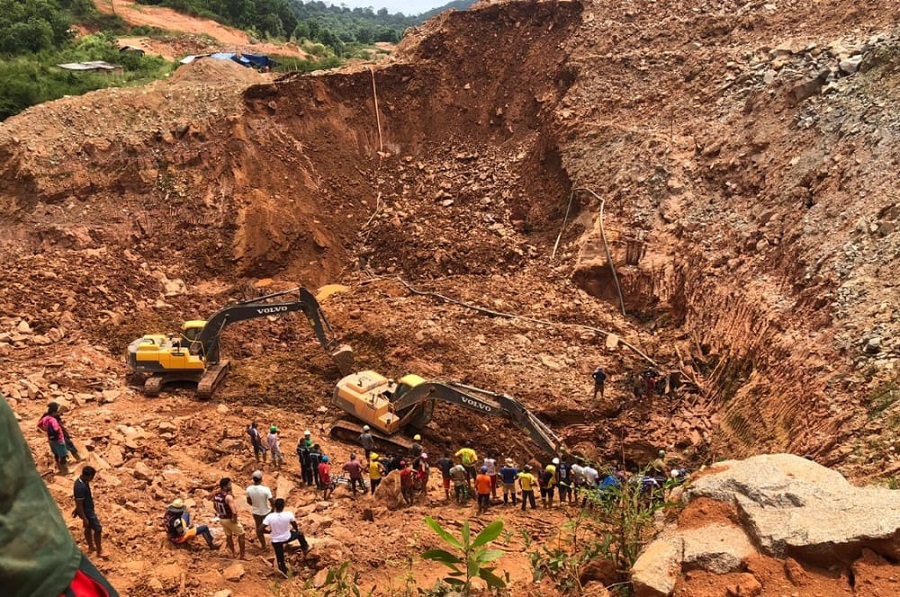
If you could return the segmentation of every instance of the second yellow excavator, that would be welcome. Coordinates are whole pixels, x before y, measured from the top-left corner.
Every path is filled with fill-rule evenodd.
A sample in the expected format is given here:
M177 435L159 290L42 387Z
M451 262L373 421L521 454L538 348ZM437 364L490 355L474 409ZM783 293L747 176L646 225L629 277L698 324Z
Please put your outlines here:
M505 417L527 433L538 447L547 453L558 454L564 448L558 436L519 401L509 396L451 381L428 381L417 375L407 375L395 382L373 371L363 371L345 376L338 383L333 394L333 403L372 428L373 435L382 442L408 449L412 443L398 435L406 427L420 429L431 421L436 401L458 405L483 414ZM362 430L360 426L342 419L333 424L331 434L337 438L353 441Z

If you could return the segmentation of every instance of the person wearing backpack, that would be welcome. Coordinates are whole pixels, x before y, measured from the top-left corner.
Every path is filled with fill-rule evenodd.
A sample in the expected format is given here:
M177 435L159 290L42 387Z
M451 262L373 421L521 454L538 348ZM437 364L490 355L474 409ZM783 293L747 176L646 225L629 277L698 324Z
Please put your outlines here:
M60 474L68 474L67 457L68 453L63 428L59 421L55 416L59 410L59 404L55 402L49 402L47 412L39 419L37 427L46 433L53 458Z
M212 535L207 525L193 526L190 521L190 515L187 511L182 499L178 498L173 501L167 508L163 518L163 523L170 541L176 544L183 544L191 541L198 536L203 537L206 542L209 549L214 550L219 548L213 541Z
M258 423L254 420L247 428L247 432L250 438L251 444L254 452L254 456L257 462L261 461L265 464L267 456L267 448L263 442L258 429Z
M594 381L594 386L593 399L596 400L598 391L602 400L604 396L604 388L607 375L602 367L603 366L598 366L591 375Z

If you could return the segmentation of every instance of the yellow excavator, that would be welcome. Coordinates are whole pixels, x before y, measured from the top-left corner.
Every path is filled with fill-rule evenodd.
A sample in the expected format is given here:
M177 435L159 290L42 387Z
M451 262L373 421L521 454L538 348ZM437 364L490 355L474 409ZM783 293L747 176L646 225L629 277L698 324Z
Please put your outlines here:
M219 338L223 329L231 323L262 317L277 316L288 313L302 311L310 324L320 344L329 353L344 376L353 370L353 354L351 348L338 342L316 298L306 288L298 287L230 305L220 310L207 320L194 320L183 323L180 334L147 334L129 344L126 355L127 365L132 372L144 377L143 390L146 396L157 396L166 384L181 382L196 383L199 399L209 399L227 374L231 362L220 358Z
M333 394L333 403L357 419L370 426L376 441L409 450L411 443L397 433L407 427L419 429L431 422L436 400L458 405L483 414L505 417L527 433L540 449L551 454L559 454L564 447L558 436L519 401L509 396L451 381L428 381L417 375L407 375L395 382L373 371L362 371L345 376L338 383ZM355 441L363 428L349 421L341 420L332 425L331 436L346 441Z

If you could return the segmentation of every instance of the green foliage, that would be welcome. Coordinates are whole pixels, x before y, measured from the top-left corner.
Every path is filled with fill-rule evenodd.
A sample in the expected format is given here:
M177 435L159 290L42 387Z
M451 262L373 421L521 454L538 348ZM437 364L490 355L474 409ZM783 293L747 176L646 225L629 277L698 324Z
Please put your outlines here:
M436 521L430 517L426 517L425 521L455 553L441 549L431 549L424 552L421 558L440 562L452 571L442 581L466 595L471 594L473 578L482 578L490 589L499 589L507 587L508 574L505 581L494 573L496 567L489 565L505 553L501 550L488 549L487 545L498 538L503 530L503 521L498 519L489 524L472 540L468 521L464 521L460 538L456 538L447 531Z
M0 0L0 54L16 54L26 52L35 52L60 47L70 38L69 21L61 6L54 0Z
M649 493L644 490L640 482L627 482L619 486L606 488L601 492L594 492L588 495L590 507L582 510L563 525L556 544L551 546L535 546L530 536L525 535L525 550L531 562L533 577L536 582L546 577L552 578L559 589L566 591L581 591L579 572L586 563L597 558L609 561L619 579L626 579L643 546L651 539L654 532L653 521L656 512L677 506L665 499L675 482L669 481L664 486ZM636 479L648 473L643 470Z
M45 50L37 53L20 55L0 60L0 80L4 81L0 88L0 120L4 120L32 105L59 98L65 95L78 95L93 90L113 86L140 84L159 78L172 71L173 65L158 57L129 54L120 54L108 35L99 34L87 36L58 50ZM122 65L125 70L119 74L104 74L88 72L72 72L57 68L58 63L102 60Z
M327 597L361 597L362 593L359 587L360 572L351 572L349 561L345 561L339 566L328 570L321 594ZM374 592L374 587L366 594L371 596Z

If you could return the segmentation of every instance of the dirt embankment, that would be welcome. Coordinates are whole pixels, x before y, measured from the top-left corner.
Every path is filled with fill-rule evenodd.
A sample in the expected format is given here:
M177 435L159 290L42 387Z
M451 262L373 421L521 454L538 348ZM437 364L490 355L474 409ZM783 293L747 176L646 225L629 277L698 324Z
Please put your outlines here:
M94 455L105 460L125 442L113 433L119 422L160 432L112 466L103 492L124 504L139 493L137 513L115 508L113 520L123 530L148 520L172 490L201 498L200 484L185 478L174 484L133 479L131 457L211 481L219 474L244 475L253 466L243 453L241 423L252 416L277 422L295 435L310 424L323 433L338 413L327 400L338 374L302 321L253 321L227 331L223 342L236 367L218 397L228 412L202 407L205 417L220 417L226 453L208 453L195 446L201 434L186 420L171 444L158 423L194 411L187 395L152 403L124 391L115 407L96 403L95 390L126 390L120 351L142 332L166 330L273 286L349 283L354 290L331 298L325 310L362 365L395 376L409 372L454 379L517 396L549 422L575 451L593 458L642 464L664 447L688 464L769 449L792 449L860 475L897 466L890 438L897 419L889 384L897 353L895 202L896 120L885 107L895 99L898 44L889 3L832 2L743 3L658 2L636 11L629 3L505 3L439 17L411 34L388 65L270 81L230 63L200 62L149 88L102 91L29 109L0 128L0 247L11 266L2 272L0 353L7 366L0 385L30 418L41 405L27 383L78 403L70 419L84 438L99 420ZM512 425L449 408L440 410L425 438L438 453L470 438L481 451L494 448L524 459L532 450ZM606 332L632 343L665 369L683 371L686 386L676 396L635 401L627 375L648 363ZM361 534L362 563L371 574L385 563L387 518ZM600 228L598 199L582 189L596 191L628 318L621 317ZM589 372L601 361L611 374L605 400L592 400ZM488 311L492 314L408 291L396 278ZM135 584L169 573L144 566L134 572ZM338 507L345 531L360 513L346 504ZM156 548L139 540L135 559L150 562ZM517 520L513 524L551 534L542 523ZM176 554L178 564L197 565L200 556ZM110 569L125 583L129 569L116 562ZM265 590L262 583L246 579L249 595ZM305 507L313 500L300 491L291 498ZM188 458L165 456L188 445Z

